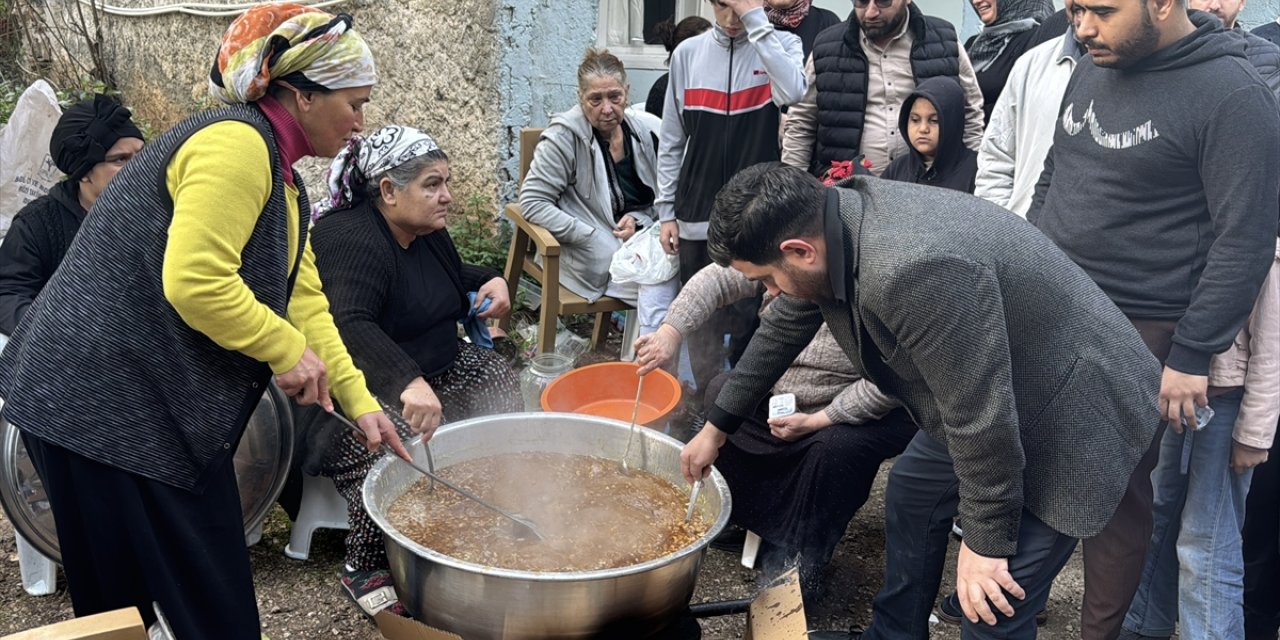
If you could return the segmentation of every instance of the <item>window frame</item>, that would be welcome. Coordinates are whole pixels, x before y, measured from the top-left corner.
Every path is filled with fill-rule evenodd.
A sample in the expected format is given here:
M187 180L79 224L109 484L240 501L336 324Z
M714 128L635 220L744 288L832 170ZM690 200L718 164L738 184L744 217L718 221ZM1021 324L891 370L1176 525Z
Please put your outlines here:
M600 0L596 33L596 47L605 47L620 59L627 69L638 69L661 70L666 68L667 52L661 44L610 44L608 35L610 21L620 14L626 15L630 4L638 0ZM693 15L699 15L714 22L714 14L707 0L676 0L676 16L680 19Z

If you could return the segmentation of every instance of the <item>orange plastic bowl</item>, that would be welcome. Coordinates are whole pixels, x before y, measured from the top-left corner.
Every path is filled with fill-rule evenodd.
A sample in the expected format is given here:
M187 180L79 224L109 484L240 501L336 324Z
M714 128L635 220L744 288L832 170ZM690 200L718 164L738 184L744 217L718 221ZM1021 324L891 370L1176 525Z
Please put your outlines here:
M632 362L606 362L583 367L567 372L551 382L543 391L541 404L544 411L580 413L630 422L639 378L636 373L638 365ZM681 387L676 378L661 368L646 374L637 417L638 424L653 425L661 421L676 408L681 398Z

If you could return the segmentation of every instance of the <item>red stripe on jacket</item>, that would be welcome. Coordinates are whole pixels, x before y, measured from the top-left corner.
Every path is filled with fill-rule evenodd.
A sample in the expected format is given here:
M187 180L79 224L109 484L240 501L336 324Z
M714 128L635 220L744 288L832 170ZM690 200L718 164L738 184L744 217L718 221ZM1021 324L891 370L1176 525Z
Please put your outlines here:
M758 108L772 101L771 83L765 83L754 87L731 93L711 89L691 88L684 90L684 107L711 109L724 112L733 112Z

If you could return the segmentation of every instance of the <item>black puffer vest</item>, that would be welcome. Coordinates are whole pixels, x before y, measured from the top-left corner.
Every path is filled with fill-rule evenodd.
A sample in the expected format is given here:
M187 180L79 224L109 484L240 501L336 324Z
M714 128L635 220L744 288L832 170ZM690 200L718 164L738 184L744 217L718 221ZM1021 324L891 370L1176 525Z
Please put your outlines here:
M817 86L817 128L810 168L813 173L820 174L830 167L832 162L852 160L859 155L868 93L867 57L860 44L860 25L852 14L847 21L823 31L816 40L812 54ZM917 83L934 76L948 76L959 79L959 44L954 27L947 21L922 14L914 4L909 4L908 29L912 32L911 62L913 75Z

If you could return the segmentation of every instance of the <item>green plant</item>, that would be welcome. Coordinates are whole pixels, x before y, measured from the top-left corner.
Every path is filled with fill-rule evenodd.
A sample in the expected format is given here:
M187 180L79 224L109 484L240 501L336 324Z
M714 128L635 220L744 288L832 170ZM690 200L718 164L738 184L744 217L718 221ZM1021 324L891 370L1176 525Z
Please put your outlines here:
M120 91L89 75L82 75L76 85L54 89L60 107L64 110L79 101L91 98L95 94L104 94L115 98L128 105ZM11 81L0 79L0 125L8 122L24 89ZM133 121L143 133L146 140L152 140L155 132L150 124L134 115Z
M101 93L115 97L119 100L119 91L107 87L104 83L86 75L80 78L78 85L67 88L55 88L55 94L58 100L60 108L64 110L76 102L91 97L95 93ZM0 124L7 123L23 91L24 87L8 80L0 80Z
M16 10L12 0L0 0L0 83L7 81L12 81L21 76L21 70L17 62L21 46L21 35L18 30L20 25L16 17Z
M0 80L0 125L7 123L12 113L21 94L20 88L6 80Z
M453 210L449 224L449 233L455 244L463 262L492 268L499 271L504 270L511 233L508 225L501 224L497 212L490 198L479 194L474 194L467 197L460 208Z
M68 87L55 89L55 93L58 99L60 107L64 110L70 106L80 101L91 98L96 94L102 94L121 99L121 94L119 90L113 87L109 87L105 82L86 74L80 76L76 84Z

